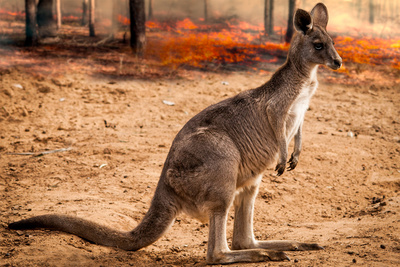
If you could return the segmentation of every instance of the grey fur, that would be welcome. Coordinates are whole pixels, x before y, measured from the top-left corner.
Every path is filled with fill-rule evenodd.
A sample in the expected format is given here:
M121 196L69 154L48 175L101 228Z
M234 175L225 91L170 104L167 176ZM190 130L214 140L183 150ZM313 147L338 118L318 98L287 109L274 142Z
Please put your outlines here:
M82 219L61 215L47 215L35 217L10 224L10 229L52 228L77 235L101 245L117 247L127 250L137 250L154 242L164 234L172 224L179 213L184 212L202 221L208 221L210 226L207 256L207 262L212 264L242 262L251 262L289 259L282 251L293 250L313 250L322 249L319 245L287 241L256 241L253 232L253 208L262 174L266 169L277 161L276 170L279 176L285 171L288 158L288 144L294 136L294 150L289 160L289 170L293 170L297 165L301 149L301 131L305 113L318 84L316 73L319 64L324 64L333 69L339 69L342 61L333 46L332 40L326 31L328 15L325 5L318 3L310 13L298 9L294 19L295 27L298 32L294 37L285 64L277 70L270 80L258 88L246 91L207 108L189 120L175 138L164 165L156 191L149 210L140 224L130 232L119 232ZM232 245L232 250L228 248L226 237L226 224L228 212L233 203L235 207L235 218Z

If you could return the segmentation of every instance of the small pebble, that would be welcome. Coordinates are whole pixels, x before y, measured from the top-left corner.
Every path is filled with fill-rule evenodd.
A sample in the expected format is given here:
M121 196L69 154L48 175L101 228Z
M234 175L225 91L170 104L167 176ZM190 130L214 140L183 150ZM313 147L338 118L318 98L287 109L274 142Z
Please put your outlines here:
M382 244L380 246L381 249L386 249L386 246Z
M162 102L167 105L172 106L176 105L175 104L174 102L166 100L163 100Z
M354 133L350 131L348 133L347 131L347 136L351 138L355 137L354 136Z
M19 84L14 84L11 86L21 89L23 89L23 86Z

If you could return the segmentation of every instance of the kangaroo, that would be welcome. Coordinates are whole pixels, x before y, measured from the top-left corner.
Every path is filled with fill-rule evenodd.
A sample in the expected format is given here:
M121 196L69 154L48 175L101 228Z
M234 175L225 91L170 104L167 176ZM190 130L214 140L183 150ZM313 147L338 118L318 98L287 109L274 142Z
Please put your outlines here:
M288 170L296 169L301 151L302 126L306 110L318 84L316 75L318 64L323 64L335 70L341 67L342 60L334 48L332 39L327 32L328 12L325 4L319 3L309 13L301 9L297 10L294 17L295 35L292 40L286 62L273 75L269 81L255 89L244 91L235 96L208 107L188 121L175 137L163 167L155 193L148 211L137 227L128 232L117 231L87 220L65 215L43 215L26 219L9 224L9 229L22 229L49 228L73 234L100 245L116 247L125 250L138 250L151 244L160 238L172 225L176 217L183 212L209 224L207 264L224 264L240 262L276 261L289 260L284 251L303 250L319 250L323 248L317 244L292 241L255 241L253 230L253 214L254 204L263 172L270 166L276 162L277 175L282 175L286 169L288 154L288 144L294 137L294 150L288 162ZM235 208L232 247L228 247L226 236L226 227L228 212L232 204Z

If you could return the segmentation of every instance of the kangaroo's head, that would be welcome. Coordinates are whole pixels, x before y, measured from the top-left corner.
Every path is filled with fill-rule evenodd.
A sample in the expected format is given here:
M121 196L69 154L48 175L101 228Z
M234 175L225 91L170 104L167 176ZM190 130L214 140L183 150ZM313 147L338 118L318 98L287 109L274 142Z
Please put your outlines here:
M340 68L342 64L342 59L334 48L334 44L332 39L327 32L326 28L328 21L328 12L326 6L319 2L312 10L310 13L304 10L300 9L297 10L294 17L294 25L297 32L298 32L291 43L291 56L297 57L301 57L301 61L310 64L323 64L335 70Z

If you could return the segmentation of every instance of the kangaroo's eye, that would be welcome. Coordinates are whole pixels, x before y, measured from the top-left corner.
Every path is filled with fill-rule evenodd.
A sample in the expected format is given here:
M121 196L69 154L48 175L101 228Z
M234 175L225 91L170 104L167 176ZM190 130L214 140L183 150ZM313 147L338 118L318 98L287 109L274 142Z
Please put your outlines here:
M322 50L323 48L323 43L315 43L314 46L315 49L318 50Z

